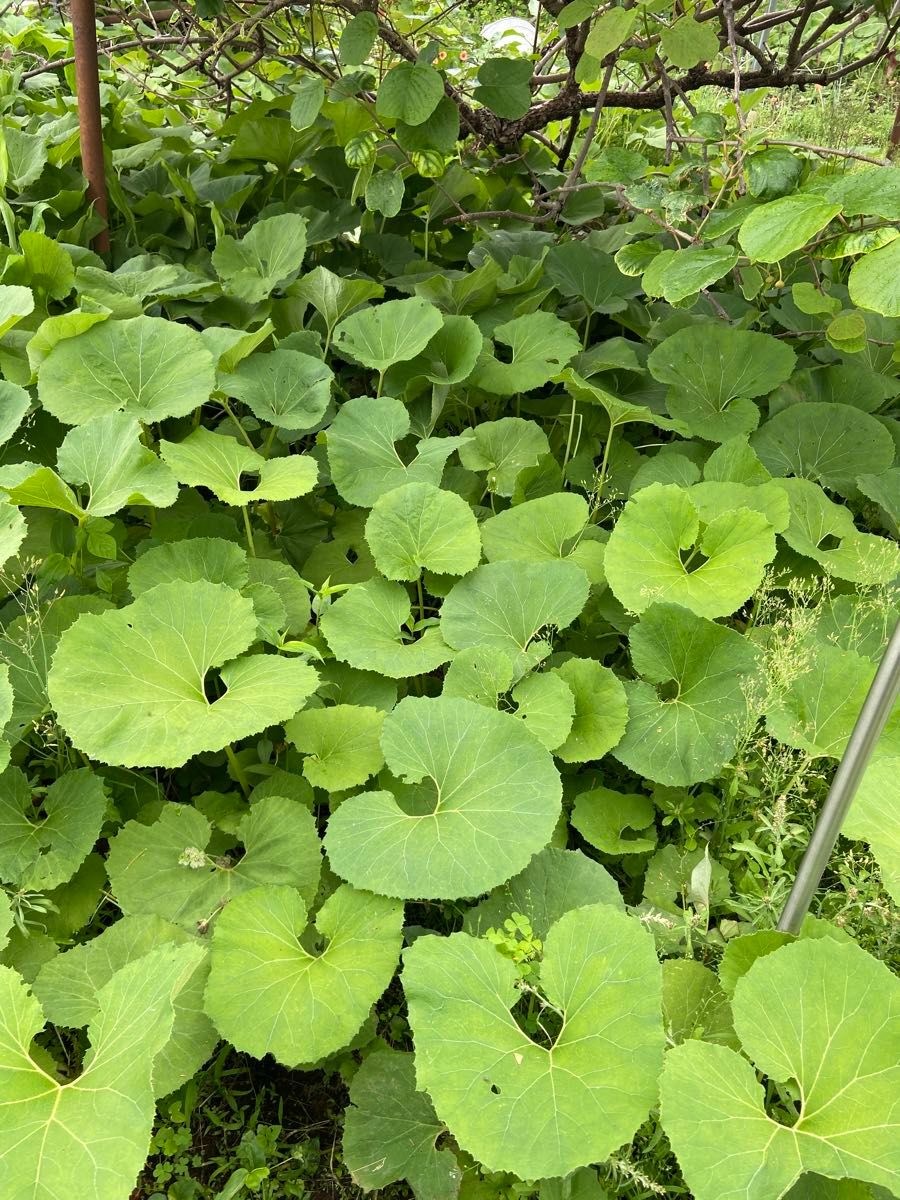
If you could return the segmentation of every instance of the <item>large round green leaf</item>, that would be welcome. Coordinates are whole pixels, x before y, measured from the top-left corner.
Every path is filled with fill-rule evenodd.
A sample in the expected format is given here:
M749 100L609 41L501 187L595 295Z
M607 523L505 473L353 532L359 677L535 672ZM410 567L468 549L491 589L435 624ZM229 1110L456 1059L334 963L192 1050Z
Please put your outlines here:
M553 672L568 686L575 700L575 712L571 729L565 741L554 749L554 753L561 761L569 763L597 760L610 751L620 740L626 727L628 709L624 686L612 670L591 659L570 658Z
M68 1196L89 1196L93 1200L121 1200L130 1194L146 1158L156 1110L152 1077L156 1060L170 1038L174 1017L174 1000L197 967L203 951L198 945L162 946L116 972L97 995L97 1012L88 1029L90 1048L79 1076L62 1084L46 1071L46 1057L33 1058L33 1040L46 1022L40 1006L20 976L8 966L0 966L0 1174L0 1194L12 1200L54 1200Z
M512 496L517 478L525 469L535 466L550 449L546 434L535 422L516 417L504 417L497 420L479 423L459 441L460 460L467 469L486 473L487 491L502 496Z
M400 584L377 577L354 586L320 614L319 625L335 658L352 666L397 679L429 672L450 660L454 654L437 628L429 627L417 640L405 640L404 629L411 620L412 608L408 593Z
M318 475L317 463L311 456L292 454L284 457L268 459L234 437L199 427L181 442L175 443L164 440L160 441L160 453L165 463L181 483L209 488L224 504L239 506L262 500L285 501L304 495L315 486ZM241 485L244 475L252 476L254 486L246 488Z
M402 939L403 907L394 900L358 892L344 884L328 898L310 925L307 907L298 893L290 887L258 887L234 899L223 912L214 927L210 974L206 994L206 1009L221 1035L239 1049L261 1058L269 1054L289 1067L313 1063L348 1045L389 983L397 964ZM316 944L327 938L323 949Z
M348 503L370 507L383 495L405 483L422 482L439 485L446 460L460 443L460 438L427 438L418 443L416 457L407 464L398 452L395 444L408 436L410 428L409 414L401 402L389 397L356 397L342 405L327 434L327 455L333 483L339 493Z
M397 780L393 791L364 792L345 800L330 818L325 844L332 869L355 886L402 899L447 898L478 895L512 877L549 841L560 813L561 784L550 755L516 718L464 699L406 697L385 719L381 745L387 766Z
M284 213L256 221L245 236L239 239L227 234L220 236L212 256L212 264L228 293L250 305L269 298L276 287L283 285L299 274L307 244L307 220L299 213ZM294 157L288 148L286 158ZM281 123L270 122L276 127Z
M662 1079L662 1121L693 1196L703 1200L744 1197L781 1198L804 1171L816 1171L831 1177L866 1180L896 1193L900 1169L900 1068L897 1049L900 1036L900 983L887 968L856 945L825 939L796 941L758 959L736 985L733 1001L734 1025L744 1051L764 1076L798 1091L798 1116L790 1127L766 1113L764 1090L752 1064L734 1050L691 1039L668 1053Z
M382 374L393 364L413 359L423 351L442 323L441 313L435 306L419 297L389 301L374 307L362 310L344 319L336 329L334 343L336 350L365 366Z
M554 314L541 311L527 314L495 327L492 335L495 345L494 355L484 355L475 373L474 382L486 391L508 396L534 389L546 383L561 371L580 349L580 340L574 329ZM502 359L496 353L496 342L507 348Z
M900 776L900 753L890 753L879 747L864 774L857 794L847 816L843 831L847 837L868 841L878 863L884 888L896 903L900 905L900 813L896 799L897 781Z
M477 522L468 504L459 496L428 483L407 483L381 496L375 503L366 523L366 537L379 571L390 580L417 580L423 569L439 574L464 575L476 568L481 555L481 543Z
M157 317L139 316L131 319L105 321L82 334L59 341L41 365L38 375L38 391L42 406L65 425L82 424L96 417L122 411L146 424L189 413L207 401L215 385L214 359L197 332L183 325Z
M287 349L278 349L268 354L254 354L237 365L232 373L220 376L219 385L229 395L241 400L258 419L280 428L296 431L313 429L321 420L329 402L333 373L324 362L309 355Z
M812 479L844 495L850 495L856 490L856 477L867 472L881 472L892 466L896 449L891 435L878 419L847 404L810 402L790 405L772 417L751 439L753 448L770 473L777 476L793 475Z
M373 707L348 704L339 704L326 707L305 709L285 724L285 736L304 754L303 771L305 777L314 786L333 792L361 785L381 768L384 761L380 745L384 713Z
M101 780L85 767L62 775L46 789L46 794L35 793L25 774L16 767L9 767L0 778L0 880L16 884L24 890L48 891L70 879L93 848L99 836L107 803Z
M61 637L48 680L50 700L64 729L79 749L102 762L125 766L180 766L195 754L217 749L293 716L315 689L318 677L310 665L267 654L241 656L257 637L257 622L252 602L225 585L202 581L164 583L145 592L126 608L96 615L84 613ZM222 694L210 699L204 689L217 687L212 673L219 667Z
M667 403L671 416L684 422L693 435L719 442L751 432L759 423L759 411L752 399L771 392L792 374L797 357L789 346L769 335L737 329L720 323L687 326L672 334L653 350L646 363L654 378L670 385Z
M417 1077L460 1146L491 1171L510 1171L529 1179L566 1175L578 1167L602 1160L630 1139L654 1103L664 1041L660 1007L660 971L651 936L622 911L601 903L562 915L547 935L540 970L541 989L549 1004L564 1017L561 1031L550 1047L534 1042L520 1028L510 1011L519 998L515 966L491 944L464 933L420 939L406 952L403 979L416 1048Z
M168 803L151 826L136 820L126 823L111 841L107 866L112 890L122 911L127 914L153 914L191 929L214 916L221 906L242 892L263 884L292 885L310 905L316 895L321 867L321 849L313 817L305 806L284 796L270 795L258 799L237 825L237 838L244 851L241 856L207 854L213 828L205 816L191 805Z
M595 527L589 523L590 513L586 499L574 493L557 492L518 504L487 519L480 527L485 557L489 562L514 560L539 561L570 559L584 568L593 583L603 582L604 544L595 538Z
M441 630L447 643L455 649L483 646L507 652L513 661L515 679L548 656L551 648L545 637L548 625L561 630L572 624L587 602L589 584L585 571L570 560L539 562L501 562L485 564L454 585L445 600L441 612Z
M240 545L220 538L204 537L152 546L137 558L128 571L128 588L134 599L161 583L205 581L224 584L238 592L248 583L249 573L247 555Z
M672 601L702 616L714 618L729 615L742 605L761 583L765 567L775 556L775 537L773 527L762 513L745 507L723 512L704 525L688 490L673 484L654 484L639 491L625 506L606 546L605 569L611 590L626 608L641 613L658 600Z
M756 649L735 631L716 624L674 604L654 604L630 631L629 641L634 668L642 678L625 684L630 716L624 736L612 754L637 774L670 786L682 786L713 778L730 759L747 720L748 704L745 688L757 669Z

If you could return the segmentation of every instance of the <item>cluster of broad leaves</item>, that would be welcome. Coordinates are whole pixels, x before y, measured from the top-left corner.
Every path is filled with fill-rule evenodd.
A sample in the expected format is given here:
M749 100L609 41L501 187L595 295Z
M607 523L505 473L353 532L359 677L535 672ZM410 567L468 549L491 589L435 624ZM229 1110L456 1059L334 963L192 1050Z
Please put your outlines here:
M73 107L36 86L6 130L4 215L13 245L0 250L0 621L0 1192L5 1200L127 1199L147 1152L155 1102L189 1080L220 1042L303 1069L361 1051L345 1121L344 1160L365 1190L406 1179L419 1200L452 1200L479 1169L539 1182L544 1200L579 1189L604 1197L594 1170L657 1118L696 1200L817 1196L900 1197L900 983L837 927L812 920L798 939L733 920L696 962L683 935L689 906L728 913L729 872L708 848L740 756L754 739L826 774L841 756L896 615L900 466L896 239L855 261L872 221L898 221L900 171L820 171L787 150L748 156L748 196L712 211L688 246L666 232L692 213L691 184L663 189L651 150L598 149L559 229L440 224L462 201L478 209L523 185L486 167L397 165L375 135L387 121L410 154L435 154L444 101L411 63L369 110L353 95L326 98L306 83L221 122L208 158L176 107L124 101L112 121L113 202L123 214L111 264L81 245L94 228L73 182ZM847 832L871 846L888 893L900 902L900 721L891 720L864 781ZM398 972L412 1039L400 1048L379 1037L378 1004ZM812 613L785 673L783 620L801 592ZM539 948L525 964L497 934L514 915L526 919ZM677 837L682 813L699 814L690 847ZM353 164L351 139L367 138L371 159Z

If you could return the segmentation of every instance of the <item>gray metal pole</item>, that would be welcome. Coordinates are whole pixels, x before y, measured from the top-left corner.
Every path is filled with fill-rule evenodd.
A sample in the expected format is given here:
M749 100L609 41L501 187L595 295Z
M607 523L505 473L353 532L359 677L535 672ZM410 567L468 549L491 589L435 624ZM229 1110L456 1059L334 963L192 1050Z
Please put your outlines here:
M797 935L831 855L840 830L870 758L900 692L900 621L898 621L861 710L817 821L777 928Z

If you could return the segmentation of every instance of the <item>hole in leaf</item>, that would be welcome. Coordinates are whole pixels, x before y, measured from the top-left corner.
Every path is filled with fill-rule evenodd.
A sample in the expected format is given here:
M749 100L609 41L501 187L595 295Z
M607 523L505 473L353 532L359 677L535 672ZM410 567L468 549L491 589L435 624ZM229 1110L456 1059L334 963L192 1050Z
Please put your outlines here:
M841 539L831 534L826 534L817 544L817 549L821 551L827 551L834 550L840 547L841 543Z
M500 342L494 342L494 354L496 359L500 362L508 364L513 363L513 354L512 347Z
M345 552L344 557L349 564L354 565L358 560L358 555L353 548L348 548Z
M699 548L680 551L680 559L687 573L692 573L698 570L709 561Z
M208 703L212 704L217 700L225 693L226 689L218 669L211 669L206 672L203 682L204 695Z
M245 471L240 474L239 481L239 488L243 491L250 491L254 490L259 486L260 480L260 473L257 471Z
M563 1018L555 1009L548 1005L536 991L528 990L510 1011L520 1029L537 1045L549 1050L554 1045L562 1029Z
M501 1095L501 1089L495 1084L491 1084L490 1089L491 1093L495 1095Z
M664 702L671 702L677 700L679 695L680 689L679 683L673 679L665 682L657 686L657 696Z

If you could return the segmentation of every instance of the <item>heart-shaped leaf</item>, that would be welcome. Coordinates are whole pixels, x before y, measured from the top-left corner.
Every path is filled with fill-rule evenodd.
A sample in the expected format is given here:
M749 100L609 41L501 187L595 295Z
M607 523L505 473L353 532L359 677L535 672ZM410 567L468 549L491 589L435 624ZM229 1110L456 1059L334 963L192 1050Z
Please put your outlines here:
M476 567L481 555L481 544L477 522L469 506L458 496L428 483L407 483L384 494L376 501L366 523L366 538L379 571L390 580L416 580L424 569L440 574L465 575Z
M160 441L160 453L165 463L180 482L193 486L207 487L225 504L241 506L260 500L285 501L306 494L316 485L318 470L314 458L304 455L289 455L281 458L267 459L249 446L226 434L220 434L201 427L197 429L181 442L175 443L164 440ZM250 476L253 486L242 487L242 476Z

